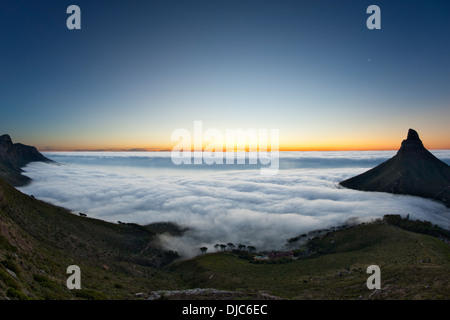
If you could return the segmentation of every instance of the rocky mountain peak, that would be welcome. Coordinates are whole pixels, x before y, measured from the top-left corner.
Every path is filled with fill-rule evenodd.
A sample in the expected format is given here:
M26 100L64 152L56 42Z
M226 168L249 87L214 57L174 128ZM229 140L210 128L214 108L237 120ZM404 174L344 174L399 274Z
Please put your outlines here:
M9 154L12 152L13 144L10 136L6 134L0 136L0 157L5 156L8 154Z
M36 148L32 146L28 146L20 143L13 143L11 138L8 134L0 135L0 161L7 163L14 167L19 168L25 165L30 162L36 161L51 162L51 161L40 153Z
M413 129L409 129L407 137L406 141L407 140L414 140L421 141L417 132Z
M418 133L413 129L409 129L407 137L407 139L403 140L401 144L401 148L398 151L397 155L401 156L404 155L416 155L424 153L428 153L421 140Z
M344 181L340 182L340 185L352 189L364 191L372 191L411 195L434 199L441 201L448 206L450 206L450 168L448 165L437 158L425 148L416 131L409 128L407 139L403 140L400 148L395 156L372 169Z

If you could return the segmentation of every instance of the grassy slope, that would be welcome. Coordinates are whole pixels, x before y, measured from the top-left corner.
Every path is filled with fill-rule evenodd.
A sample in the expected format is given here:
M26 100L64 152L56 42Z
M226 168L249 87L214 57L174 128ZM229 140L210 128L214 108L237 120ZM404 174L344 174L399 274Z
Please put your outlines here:
M31 181L32 180L28 177L23 175L21 170L14 167L9 163L5 161L0 160L0 179L3 179L8 182L12 185L17 186L21 186L25 185Z
M410 232L383 223L375 223L358 226L348 230L335 232L320 240L318 245L324 253L311 258L303 258L284 264L253 264L230 253L221 253L207 254L188 261L174 264L171 269L183 274L183 279L193 286L211 287L232 290L237 289L266 291L271 294L290 299L448 299L450 295L450 246L435 238L428 236ZM369 275L366 271L367 267L373 264L380 266L382 289L376 292L367 289L366 282Z
M160 225L145 227L114 224L95 219L79 217L65 210L31 198L19 192L0 179L0 298L6 296L9 288L11 294L11 288L31 298L68 299L79 297L91 297L117 299L133 298L135 293L163 288L180 288L180 281L177 277L160 270L160 265L170 262L174 256L160 249L156 239L156 232L164 232L165 227ZM66 288L66 268L74 263L81 268L82 291L71 291ZM16 276L7 273L7 269L15 272Z

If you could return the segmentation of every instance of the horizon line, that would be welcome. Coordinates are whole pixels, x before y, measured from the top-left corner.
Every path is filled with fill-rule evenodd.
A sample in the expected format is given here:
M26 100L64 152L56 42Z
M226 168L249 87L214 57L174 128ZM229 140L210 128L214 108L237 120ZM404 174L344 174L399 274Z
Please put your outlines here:
M47 153L54 152L172 152L172 149L131 148L127 149L117 148L93 149L54 149L56 150L42 148L44 149L38 149L39 152L43 152ZM400 148L376 148L368 149L364 148L358 149L319 149L292 149L284 148L276 151L280 152L323 152L346 151L396 151ZM431 150L450 150L450 147L446 148L425 148ZM242 150L237 150L227 151L225 150L221 153L232 152L245 152ZM202 151L196 150L185 151L188 152L211 152L203 150ZM271 152L271 150L261 151L264 152ZM250 151L245 150L246 154ZM214 153L217 151L211 151Z

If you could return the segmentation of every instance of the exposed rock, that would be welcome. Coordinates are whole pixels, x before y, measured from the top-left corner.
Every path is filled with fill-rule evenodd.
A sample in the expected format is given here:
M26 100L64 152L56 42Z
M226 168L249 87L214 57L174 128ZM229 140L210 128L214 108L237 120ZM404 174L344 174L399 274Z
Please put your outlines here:
M51 162L51 160L42 155L36 148L32 146L28 146L20 143L13 143L9 135L5 134L5 135L0 136L0 160L7 161L16 167L21 167L31 162L36 161Z
M139 292L141 293L137 293L136 292L135 297L140 298L148 298L148 294L143 292Z
M400 148L395 156L385 162L370 170L347 180L340 182L341 185L347 188L364 191L375 191L411 195L434 199L443 202L446 206L450 207L450 166L438 159L425 148L416 131L409 128L407 139L403 140Z
M27 164L35 161L54 162L44 156L34 147L25 145L18 143L13 144L10 136L6 134L1 136L0 137L0 178L4 179L11 184L15 186L22 186L28 183L31 179L21 174L22 172L21 168Z
M15 280L19 280L15 272L7 268L6 269L7 273L12 276Z
M231 291L221 290L210 288L194 288L196 289L176 290L171 291L165 290L161 290L152 292L148 294L144 293L137 293L135 296L142 299L153 300L161 300L159 299L170 300L223 300L246 299L271 300L280 300L281 298L274 296L264 292L253 293L240 291Z

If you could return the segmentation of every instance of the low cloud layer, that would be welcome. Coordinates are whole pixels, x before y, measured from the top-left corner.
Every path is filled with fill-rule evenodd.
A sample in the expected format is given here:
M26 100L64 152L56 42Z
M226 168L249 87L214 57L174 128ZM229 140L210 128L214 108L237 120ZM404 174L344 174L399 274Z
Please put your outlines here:
M441 204L433 201L416 197L349 190L338 186L338 182L360 173L390 157L392 153L355 153L347 160L344 153L303 156L288 154L280 162L282 170L275 176L262 176L258 169L245 169L233 170L233 166L218 169L190 170L191 168L172 168L169 157L149 157L137 156L133 159L122 154L119 160L113 155L109 158L100 158L94 154L75 157L68 154L45 154L62 164L33 163L25 168L25 174L32 178L33 182L20 190L37 198L70 209L75 213L84 212L93 217L112 222L122 221L144 224L162 221L172 221L191 229L183 238L161 237L168 248L189 256L198 254L200 246L206 246L212 250L215 243L240 243L254 246L258 249L281 249L287 239L312 230L339 225L352 218L367 221L388 214L410 215L412 219L428 220L450 229L450 211ZM301 163L313 163L314 165L302 167Z

